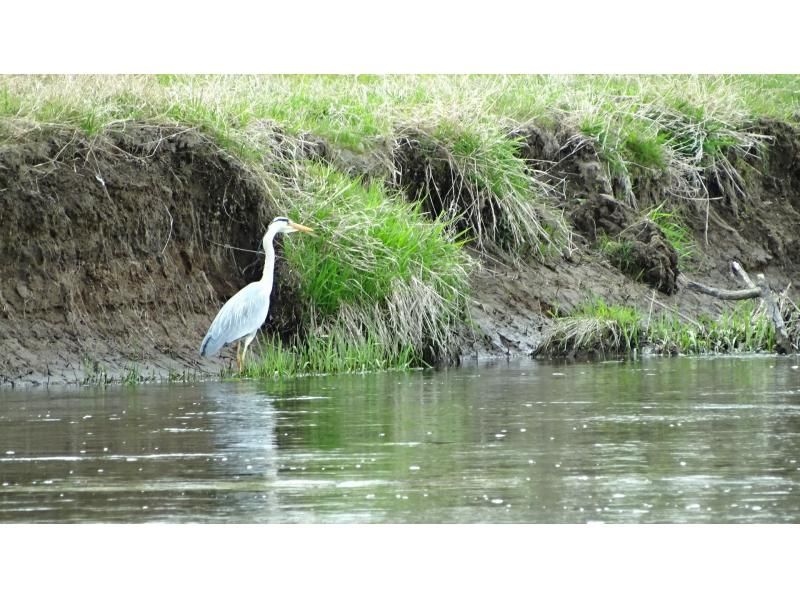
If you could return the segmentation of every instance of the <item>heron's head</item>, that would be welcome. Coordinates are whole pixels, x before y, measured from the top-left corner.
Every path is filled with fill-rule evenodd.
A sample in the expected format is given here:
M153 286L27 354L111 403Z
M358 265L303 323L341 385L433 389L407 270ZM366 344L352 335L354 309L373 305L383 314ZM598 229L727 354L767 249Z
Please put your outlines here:
M273 235L279 233L288 234L298 232L312 233L313 229L291 221L288 217L276 217L269 226L268 233L274 231Z
M272 239L279 233L288 234L296 232L302 232L310 234L314 234L311 228L293 222L286 217L278 217L273 220L264 236L263 241L265 251L267 250L267 246L272 244Z

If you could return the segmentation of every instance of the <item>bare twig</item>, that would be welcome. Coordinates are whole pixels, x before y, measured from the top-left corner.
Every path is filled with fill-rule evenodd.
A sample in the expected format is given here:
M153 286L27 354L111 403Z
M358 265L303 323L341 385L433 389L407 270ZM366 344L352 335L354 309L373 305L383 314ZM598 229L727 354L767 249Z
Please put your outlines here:
M211 244L221 247L225 249L231 249L239 251L244 252L259 254L263 254L263 251L259 250L252 250L241 248L227 244L218 243L214 241L210 241Z
M161 254L164 255L166 249L171 237L173 229L174 220L172 215L170 212L168 207L165 204L164 206L169 216L170 220L170 227L167 239L163 248L162 249Z
M685 320L699 329L703 326L696 320L680 312L679 310L660 301L653 296L651 301L657 305L675 314L679 317Z

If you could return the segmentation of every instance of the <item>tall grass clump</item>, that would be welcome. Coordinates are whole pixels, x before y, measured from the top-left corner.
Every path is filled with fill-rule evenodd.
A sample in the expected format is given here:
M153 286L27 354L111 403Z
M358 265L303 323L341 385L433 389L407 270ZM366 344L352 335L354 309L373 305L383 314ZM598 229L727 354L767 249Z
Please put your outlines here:
M732 308L725 310L716 320L705 316L696 322L684 321L671 314L663 314L651 322L647 331L648 342L661 352L675 352L685 354L726 353L741 352L774 351L776 342L774 326L763 308L759 307L751 300L737 302Z
M677 314L665 313L646 318L634 307L608 305L600 299L593 299L578 306L571 315L556 317L537 352L543 354L572 354L588 352L611 353L626 353L649 345L657 353L699 354L774 351L776 344L774 327L763 306L749 300L737 302L733 307L724 311L718 318L702 317L697 320L682 319Z
M642 316L636 308L627 306L609 305L599 298L595 298L576 307L572 314L568 316L557 317L543 339L537 352L560 354L575 354L579 352L620 353L628 352L639 346L642 339Z
M285 258L301 276L301 294L307 304L309 343L319 343L321 339L331 339L327 346L345 355L367 355L365 361L394 363L408 361L420 362L425 354L436 356L449 348L454 330L463 317L471 261L462 249L463 240L458 238L443 219L431 220L421 214L419 205L410 204L398 193L379 181L366 182L320 164L306 163L293 180L296 186L285 193L286 211L297 220L311 225L319 234L315 237L304 238L302 243L286 243ZM309 344L310 355L317 355L321 346ZM385 354L376 357L378 349Z
M598 238L598 247L601 253L607 256L611 263L628 274L635 280L640 280L643 273L635 268L635 264L633 252L633 242L629 239L618 236L612 237L603 232Z
M420 364L422 356L413 346L406 346L397 351L393 351L384 346L375 338L366 338L354 339L342 331L333 331L329 330L326 334L312 334L288 344L283 343L274 337L261 340L256 347L257 358L248 361L243 372L243 376L256 378L287 377L318 373L357 373L395 369L407 369Z

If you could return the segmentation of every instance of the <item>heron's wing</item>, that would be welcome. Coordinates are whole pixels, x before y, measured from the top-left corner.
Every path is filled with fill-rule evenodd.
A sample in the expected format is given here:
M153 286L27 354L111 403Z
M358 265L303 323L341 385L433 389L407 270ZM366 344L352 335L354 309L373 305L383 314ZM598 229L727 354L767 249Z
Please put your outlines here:
M212 323L199 351L202 356L213 355L226 345L256 332L266 320L269 308L269 295L258 281L247 285L227 301L220 310Z

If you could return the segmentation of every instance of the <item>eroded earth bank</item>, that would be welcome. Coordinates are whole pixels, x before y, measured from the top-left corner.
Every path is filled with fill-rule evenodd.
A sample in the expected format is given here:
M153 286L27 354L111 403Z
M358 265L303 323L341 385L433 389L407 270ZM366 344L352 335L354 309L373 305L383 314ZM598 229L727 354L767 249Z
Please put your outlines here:
M135 377L159 379L219 375L233 354L200 362L197 348L218 307L239 288L260 276L263 258L256 252L267 223L277 214L269 191L246 166L196 130L128 122L92 138L58 129L41 129L0 148L0 382L7 385L55 382L78 383ZM449 355L463 359L534 352L554 313L566 313L593 295L609 303L636 306L645 314L668 310L691 318L721 313L725 302L686 290L681 283L678 255L656 226L641 219L639 206L675 206L684 183L646 168L624 179L615 178L588 138L555 125L511 131L528 163L558 194L556 205L572 229L571 249L558 256L510 255L467 246L481 264L472 277L469 317ZM760 121L753 133L764 137L764 150L750 155L730 155L731 170L708 170L701 181L709 199L683 202L682 218L690 230L694 248L689 277L718 287L736 288L729 264L738 259L751 273L764 272L774 289L794 297L800 262L800 140L797 130L784 122ZM334 163L352 173L385 178L435 215L439 198L460 193L444 157L415 151L409 139L387 141L389 162L382 165L329 149L321 140L307 139L299 145L306 158ZM276 282L265 332L290 337L298 328L297 276L279 256ZM624 239L628 250L625 260L615 260L597 245L602 238Z

